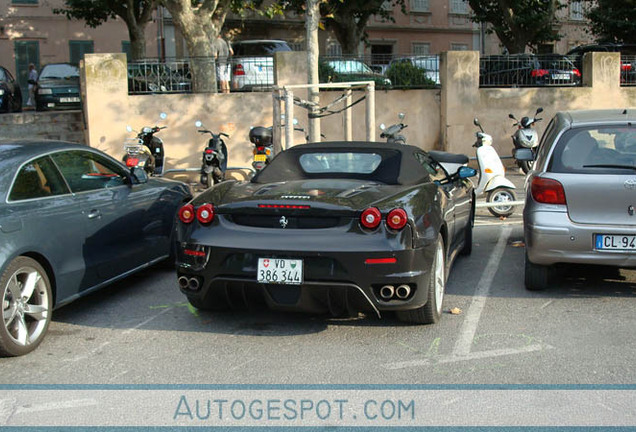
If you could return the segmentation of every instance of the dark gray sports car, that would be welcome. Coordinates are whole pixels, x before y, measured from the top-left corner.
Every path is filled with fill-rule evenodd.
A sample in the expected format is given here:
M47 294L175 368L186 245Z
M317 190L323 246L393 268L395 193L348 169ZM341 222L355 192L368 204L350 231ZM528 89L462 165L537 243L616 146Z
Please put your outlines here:
M475 175L475 170L466 166L467 156L440 152L426 152L414 146L368 142L335 142L299 145L281 153L249 182L225 181L207 190L179 210L177 266L179 288L196 308L219 309L263 303L274 309L332 313L336 316L368 311L379 315L386 311L395 311L401 320L417 323L433 323L439 321L448 270L457 253L471 253L474 212L474 193L468 177Z
M174 248L173 227L178 208L191 199L189 188L183 183L145 176L142 170L131 172L118 161L97 150L81 145L55 141L14 141L0 143L0 298L2 302L2 320L0 324L0 355L24 355L36 348L42 340L50 322L53 309L134 272L169 257Z

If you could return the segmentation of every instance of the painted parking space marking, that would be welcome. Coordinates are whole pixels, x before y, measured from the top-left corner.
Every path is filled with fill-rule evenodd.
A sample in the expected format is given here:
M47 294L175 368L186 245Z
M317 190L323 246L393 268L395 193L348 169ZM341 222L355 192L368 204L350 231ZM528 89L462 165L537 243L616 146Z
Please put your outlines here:
M496 245L477 285L471 304L468 309L457 340L450 355L436 357L427 354L426 358L392 363L383 366L387 369L394 370L436 364L450 363L534 352L554 348L548 345L535 343L518 348L507 348L473 352L471 349L474 344L477 328L489 294L490 289L502 259L512 231L512 225L503 226Z

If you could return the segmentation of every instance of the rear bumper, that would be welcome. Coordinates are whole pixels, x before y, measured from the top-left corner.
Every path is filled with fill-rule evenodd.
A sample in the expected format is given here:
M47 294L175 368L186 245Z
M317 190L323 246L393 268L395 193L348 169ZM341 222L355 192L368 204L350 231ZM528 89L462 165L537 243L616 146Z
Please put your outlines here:
M240 302L249 303L254 299L263 301L270 309L319 313L332 312L345 306L350 310L367 311L380 315L381 311L407 310L421 307L426 303L428 294L428 277L432 263L434 247L385 252L291 251L277 251L262 249L243 250L186 244L181 244L178 251L177 268L180 290L189 298L205 303L209 296L220 296L228 300L231 305ZM257 265L259 257L303 259L304 279L302 285L287 285L261 284L257 282ZM410 295L401 299L396 296L388 299L380 297L380 289L386 285L409 285ZM381 258L394 257L397 262L389 264L365 264L366 258ZM194 257L185 254L183 250L192 248L204 251L206 256ZM183 281L196 278L196 289L186 286Z
M533 264L548 265L562 263L590 264L607 265L621 267L636 267L636 254L632 251L625 251L597 250L595 246L595 234L636 235L636 225L592 225L578 224L571 221L566 211L534 211L526 209L524 213L524 233L528 257Z

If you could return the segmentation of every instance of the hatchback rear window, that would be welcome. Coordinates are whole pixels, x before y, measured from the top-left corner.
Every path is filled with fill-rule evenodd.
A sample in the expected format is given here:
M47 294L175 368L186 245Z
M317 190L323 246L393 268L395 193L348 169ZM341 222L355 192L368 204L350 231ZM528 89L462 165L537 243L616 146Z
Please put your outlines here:
M285 42L269 42L247 43L240 43L240 42L233 45L234 55L239 56L267 56L279 51L291 51L291 49Z
M555 148L551 161L549 170L553 172L568 173L621 174L625 173L633 175L636 170L636 128L624 126L611 126L601 127L574 128L564 133Z

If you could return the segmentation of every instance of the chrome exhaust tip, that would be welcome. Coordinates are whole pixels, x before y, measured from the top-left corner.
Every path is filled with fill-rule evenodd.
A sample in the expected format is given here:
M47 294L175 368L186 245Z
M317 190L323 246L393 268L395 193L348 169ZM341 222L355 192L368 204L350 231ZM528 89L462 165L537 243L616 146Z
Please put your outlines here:
M386 285L381 288L379 292L381 297L386 300L388 300L392 298L395 292L394 286L390 285Z
M178 278L178 283L180 288L187 288L189 284L188 278L184 276L182 276Z
M198 278L193 277L189 279L188 284L188 288L192 290L198 290L200 285Z
M405 299L410 295L411 291L411 289L409 285L403 284L397 287L395 291L395 295L400 299Z

